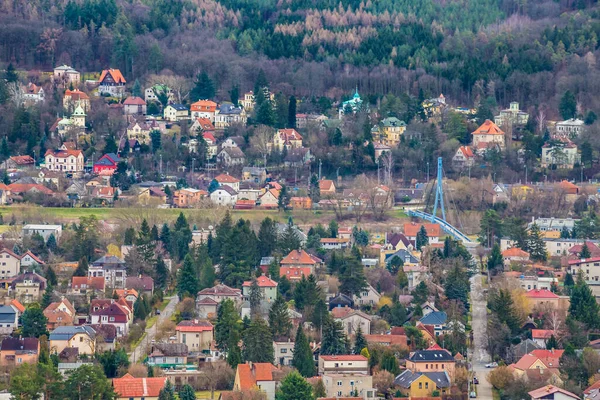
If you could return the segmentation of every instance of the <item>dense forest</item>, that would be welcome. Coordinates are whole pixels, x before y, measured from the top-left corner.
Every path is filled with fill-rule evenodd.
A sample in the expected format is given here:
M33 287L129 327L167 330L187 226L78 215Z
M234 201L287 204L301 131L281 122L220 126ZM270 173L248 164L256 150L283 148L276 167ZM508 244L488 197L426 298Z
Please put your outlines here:
M514 100L521 102L527 109L548 104L554 111L559 98L567 88L576 93L578 101L597 111L600 105L593 95L598 92L596 57L600 30L599 11L593 0L528 1L510 0L422 0L418 1L292 0L15 0L0 3L0 61L29 70L48 70L55 65L67 63L84 72L98 71L109 66L121 69L129 80L166 72L190 79L200 71L206 71L216 82L219 96L226 98L231 87L238 84L242 90L251 89L260 68L266 71L275 90L306 97L326 95L334 100L342 97L356 86L374 103L386 93L418 95L420 88L427 97L443 93L453 102L470 106L483 97L493 96L500 106Z

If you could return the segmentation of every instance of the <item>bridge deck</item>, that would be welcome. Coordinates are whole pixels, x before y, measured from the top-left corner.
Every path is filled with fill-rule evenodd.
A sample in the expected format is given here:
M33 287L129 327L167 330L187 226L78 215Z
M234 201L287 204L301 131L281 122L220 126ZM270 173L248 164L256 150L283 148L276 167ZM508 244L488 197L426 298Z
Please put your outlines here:
M472 243L473 241L467 236L455 227L442 219L438 217L422 211L416 210L408 210L407 213L410 216L421 218L430 222L439 224L443 230L455 238L455 239L460 240L466 243Z

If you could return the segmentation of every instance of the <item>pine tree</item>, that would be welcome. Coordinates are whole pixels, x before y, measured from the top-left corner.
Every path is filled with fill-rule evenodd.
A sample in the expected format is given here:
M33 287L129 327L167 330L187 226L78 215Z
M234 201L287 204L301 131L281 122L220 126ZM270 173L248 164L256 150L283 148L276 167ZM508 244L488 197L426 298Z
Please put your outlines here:
M22 326L21 335L24 337L34 337L38 338L43 335L49 336L48 331L46 327L48 321L46 317L44 316L43 311L38 305L34 305L28 307L21 316L21 322Z
M163 244L163 246L170 254L172 250L171 243L172 243L171 232L169 226L165 223L164 223L161 229L160 235L159 236L160 240Z
M178 394L179 396L179 400L195 400L196 398L194 389L188 384L184 384Z
M564 239L566 239L570 238L571 234L569 229L565 226L563 226L560 233L560 237Z
M53 287L52 285L48 284L42 298L41 303L41 309L45 309L52 303L52 299Z
M214 335L216 343L218 349L224 352L228 352L232 332L239 332L240 328L239 315L232 300L226 299L219 304L217 311L217 320L214 329Z
M546 344L546 349L549 350L559 349L559 347L558 342L553 334L552 334L550 338L548 340Z
M59 285L58 284L57 277L53 269L49 264L46 269L46 272L45 276L47 280L48 285L55 286Z
M156 258L155 267L155 278L156 286L160 288L166 288L169 276L169 272L163 259L160 255Z
M274 339L281 341L289 338L292 327L292 324L289 315L289 310L287 304L282 296L277 296L277 299L273 303L269 312L269 323Z
M464 271L459 263L455 263L454 267L449 272L446 278L446 281L444 285L446 297L450 300L456 300L460 301L465 305L467 304L470 287L468 277L466 271Z
M150 232L150 238L154 241L158 241L159 239L159 234L158 229L156 225L153 225L153 226Z
M355 295L359 295L363 290L367 288L367 281L364 272L364 268L360 261L353 257L345 259L343 270L339 278L341 283L340 287L340 291L345 294L350 296Z
M331 220L329 224L329 234L331 238L337 238L338 236L338 231L339 229L338 224L336 220Z
M323 325L321 348L320 355L337 355L346 354L346 346L345 342L346 340L341 322L333 320L330 316L325 321Z
M263 298L262 292L258 284L258 281L254 278L251 283L249 297L249 301L252 315L256 315L260 307L260 304Z
M84 277L88 275L88 270L89 266L88 265L88 261L86 257L82 257L79 261L78 265L76 269L73 274L73 276L75 276Z
M416 246L417 250L421 250L422 248L423 247L428 245L429 243L428 237L426 229L424 225L421 225L421 227L417 234L416 239Z
M502 270L504 263L500 248L498 244L494 244L491 252L487 260L487 267L489 272L494 273L498 269Z
M276 393L275 400L314 400L312 387L298 372L292 371L280 383L279 389Z
M18 81L19 77L17 72L12 63L9 63L9 64L6 69L4 77L8 83L13 83Z
M200 274L200 290L213 287L215 283L216 278L216 274L214 266L213 267L212 262L209 257L208 259L204 260Z
M261 223L258 234L259 256L264 257L270 256L277 245L277 233L276 224L271 218L267 217Z
M559 107L559 111L563 119L567 120L575 117L577 108L577 102L574 95L571 91L567 90L563 95L560 101Z
M232 369L236 369L238 364L242 363L242 357L241 350L238 344L232 341L230 344L229 348L229 352L227 354L227 358L226 360Z
M199 286L198 279L192 257L188 253L185 258L182 266L178 273L177 287L178 295L182 298L185 296L191 296L195 297L199 290Z
M51 234L48 238L47 243L46 241L46 246L51 252L55 253L58 248L55 236L53 235L55 234Z
M534 261L547 261L547 252L545 243L542 237L541 232L537 224L533 224L529 231L527 242L527 246L530 254L530 258Z
M143 296L139 296L134 305L134 317L137 319L141 320L145 320L148 314L148 310L146 309L146 305L144 301Z
M312 351L308 340L301 326L299 326L296 333L294 348L293 353L292 366L297 369L300 374L305 377L312 377L316 375L316 370Z
M194 87L190 93L190 97L194 102L200 100L208 100L214 98L216 92L214 83L213 82L205 71L197 75L197 78L194 84Z
M163 389L160 390L159 395L159 400L175 400L175 392L173 387L170 381L167 379L166 383Z
M136 233L134 228L133 227L129 227L125 230L124 235L124 245L130 246L128 245L133 245L135 239L135 235Z
M359 325L357 332L356 333L354 347L354 354L360 354L363 349L367 347L367 343L366 339L363 334L362 329Z
M229 92L230 98L230 100L235 107L238 107L239 103L240 93L239 87L238 85L234 85Z
M421 281L415 288L412 293L413 299L414 304L416 304L420 305L427 301L428 301L429 291L428 287L424 281Z
M586 259L591 258L591 253L586 241L585 243L585 240L582 246L581 251L579 254L579 258L582 259Z
M242 359L247 362L272 363L274 358L274 353L273 346L265 346L265 343L272 343L273 337L270 328L261 316L257 316L252 319L250 326L242 333L243 340Z
M5 135L2 139L2 141L0 147L0 153L4 159L6 159L10 156L10 152L7 141L6 137Z
M136 97L142 97L142 90L141 85L138 79L136 79L132 88L132 95Z
M297 102L296 97L292 95L289 99L288 112L288 126L286 127L294 129L296 128L296 114Z
M301 241L296 229L293 225L288 224L280 238L279 237L278 246L282 254L289 254L293 250L298 250L301 246Z
M324 398L327 396L326 389L322 379L318 379L313 389L315 399Z
M391 373L395 376L400 372L398 361L393 352L389 350L385 350L381 362L381 369L387 371Z
M569 317L586 325L590 329L596 329L600 328L600 307L595 298L591 290L584 280L582 273L580 273L577 278L576 284L571 291L569 311Z

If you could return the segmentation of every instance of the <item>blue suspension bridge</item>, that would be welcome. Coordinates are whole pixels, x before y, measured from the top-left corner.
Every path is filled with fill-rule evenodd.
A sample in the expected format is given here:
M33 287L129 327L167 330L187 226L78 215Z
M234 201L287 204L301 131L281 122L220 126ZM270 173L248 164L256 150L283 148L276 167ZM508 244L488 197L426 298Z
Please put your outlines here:
M444 203L443 176L442 156L438 158L438 159L436 184L435 189L435 201L432 214L427 213L426 210L411 210L407 211L407 214L412 217L417 217L433 223L439 224L443 230L457 240L459 240L466 244L467 243L474 243L471 239L454 226L447 222L446 217L446 211ZM441 211L441 218L437 216L438 204Z

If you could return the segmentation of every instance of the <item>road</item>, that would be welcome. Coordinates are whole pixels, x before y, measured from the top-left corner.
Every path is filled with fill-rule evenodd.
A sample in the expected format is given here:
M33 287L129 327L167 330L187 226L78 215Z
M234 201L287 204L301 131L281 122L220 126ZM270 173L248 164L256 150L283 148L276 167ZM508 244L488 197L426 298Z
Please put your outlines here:
M158 325L170 318L173 313L178 302L178 296L174 296L170 298L169 302L165 308L161 313L156 322L151 328L146 329L146 335L143 339L129 356L130 363L142 362L146 354L146 352L155 336Z
M473 332L473 347L469 356L469 360L471 360L472 368L479 381L477 388L477 399L493 400L492 387L487 380L486 377L490 370L485 368L485 364L490 362L491 358L487 351L487 312L486 297L483 292L482 281L482 274L476 274L471 279L472 326Z

